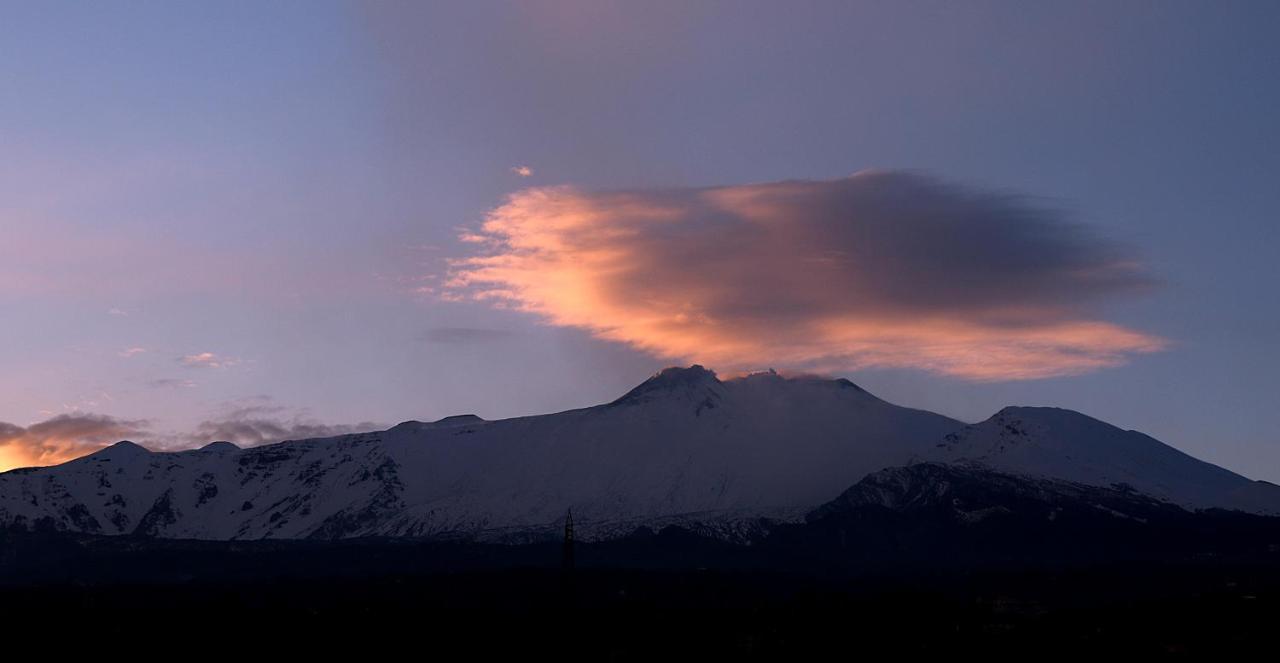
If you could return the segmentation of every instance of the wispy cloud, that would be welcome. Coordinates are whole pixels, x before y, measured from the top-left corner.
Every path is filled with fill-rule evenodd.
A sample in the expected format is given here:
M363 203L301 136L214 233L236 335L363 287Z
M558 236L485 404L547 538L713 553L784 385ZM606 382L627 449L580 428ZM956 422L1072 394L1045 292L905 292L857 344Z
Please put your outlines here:
M146 349L141 347L130 347L119 352L118 355L123 358L131 358L146 352Z
M174 378L159 378L157 379L149 380L146 384L151 387L156 388L170 389L187 388L192 388L199 385L194 380Z
M828 371L878 367L913 368L974 380L1016 380L1077 374L1126 363L1133 354L1157 351L1166 345L1161 338L1098 319L1094 307L1100 300L1142 290L1152 283L1132 253L1052 210L1020 197L959 187L913 173L869 172L833 181L797 181L719 188L591 192L569 187L535 188L518 192L488 216L481 229L462 238L481 247L481 255L453 261L446 296L470 298L532 312L554 324L587 329L599 337L626 343L664 358L705 363L730 372L765 366Z
M521 177L528 177L533 176L534 172L532 168L528 166L523 165L511 168L512 172Z
M220 369L230 367L241 363L241 359L221 356L211 352L202 352L183 356L178 359L179 363L187 367L195 368Z
M0 421L0 471L20 467L58 464L92 452L125 438L146 435L147 422L140 420L123 420L104 415L69 412L26 427Z

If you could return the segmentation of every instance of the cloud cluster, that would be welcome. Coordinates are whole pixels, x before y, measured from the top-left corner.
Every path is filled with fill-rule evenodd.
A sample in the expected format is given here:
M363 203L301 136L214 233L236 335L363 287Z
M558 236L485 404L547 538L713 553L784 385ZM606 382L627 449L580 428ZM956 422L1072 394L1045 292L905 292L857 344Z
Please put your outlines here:
M76 413L62 414L26 427L0 421L0 472L15 468L55 465L92 453L123 439L138 441L151 448L172 451L196 448L212 441L224 440L247 446L384 429L383 425L371 422L346 425L323 424L310 417L307 411L274 405L267 396L234 403L214 417L201 422L192 433L157 435L145 420L127 420L93 413ZM176 381L175 386L187 386L184 381Z
M551 324L581 328L668 359L701 362L729 372L771 366L801 370L833 371L869 368L913 368L974 380L1018 380L1077 374L1125 363L1134 354L1161 350L1163 339L1098 319L1095 306L1102 300L1147 288L1152 283L1132 254L1052 210L1016 196L957 187L917 173L867 172L832 181L796 181L716 188L591 192L564 186L521 190L488 215L480 230L462 237L483 247L479 255L452 261L447 296L473 298L538 314Z
M305 410L297 410L271 404L268 399L262 399L257 403L242 403L227 410L218 417L202 421L188 438L188 446L199 446L212 441L230 441L242 446L252 446L284 441L333 436L382 429L386 427L372 422L363 422L353 425L341 425L323 424L311 418Z
M60 415L26 427L0 421L0 471L21 467L58 464L95 451L122 439L146 434L146 421L123 420L104 415L82 413Z

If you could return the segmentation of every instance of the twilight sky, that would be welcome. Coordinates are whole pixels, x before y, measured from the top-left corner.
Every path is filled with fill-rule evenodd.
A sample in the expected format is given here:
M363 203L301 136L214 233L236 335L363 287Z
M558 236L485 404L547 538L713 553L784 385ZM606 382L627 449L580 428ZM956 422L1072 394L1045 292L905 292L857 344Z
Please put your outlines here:
M977 422L1007 404L1069 406L1255 478L1280 481L1280 294L1280 84L1280 6L1270 2L812 3L701 2L309 3L0 3L0 467L59 461L124 436L163 449L228 438L247 445L473 412L490 419L607 402L664 365L698 362L726 374L772 367L844 375L886 399Z

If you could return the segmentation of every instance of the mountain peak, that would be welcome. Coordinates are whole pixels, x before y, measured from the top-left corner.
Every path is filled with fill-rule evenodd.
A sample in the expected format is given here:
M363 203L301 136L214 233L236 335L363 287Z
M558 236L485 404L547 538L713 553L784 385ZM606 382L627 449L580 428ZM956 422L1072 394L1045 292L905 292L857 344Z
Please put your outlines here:
M708 369L698 364L694 364L687 367L674 366L665 368L652 376L647 382L661 381L666 382L691 382L705 380L718 380L715 372Z
M721 384L715 373L697 364L686 367L669 367L660 371L612 403L614 405L647 401L661 394L682 393L704 395L703 392L717 389Z
M468 413L469 414L449 415L431 423L437 425L446 425L476 423L483 423L487 421L477 415Z
M123 440L102 449L85 458L114 459L118 458L122 459L151 454L151 451L131 441Z
M446 429L455 429L491 423L475 414L460 414L447 416L431 422L424 422L416 420L403 421L387 431L394 433L410 433L427 430Z
M825 375L810 373L780 373L772 369L742 375L726 382L731 385L740 385L747 388L772 391L804 388L809 389L819 389L825 391L834 390L861 397L879 400L873 395L846 378L835 378Z
M1077 427L1097 427L1120 430L1113 425L1077 411L1064 408L1043 406L1008 406L1003 408L987 420L996 424L1011 419L1017 419L1034 422L1044 425L1058 427L1066 425Z

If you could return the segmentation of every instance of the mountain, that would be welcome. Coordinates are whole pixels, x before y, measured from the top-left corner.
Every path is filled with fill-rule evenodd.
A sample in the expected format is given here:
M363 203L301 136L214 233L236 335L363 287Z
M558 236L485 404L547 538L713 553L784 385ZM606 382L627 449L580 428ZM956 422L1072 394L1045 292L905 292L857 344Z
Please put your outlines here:
M409 421L385 431L287 442L244 450L223 441L190 451L157 454L127 441L56 467L15 470L0 475L0 523L89 533L201 539L331 539L367 536L408 536L518 542L555 538L566 510L573 508L580 538L611 539L642 528L679 527L716 538L740 541L758 540L779 522L797 522L871 473L930 460L987 467L1003 472L1137 492L1192 508L1218 506L1270 513L1280 505L1279 489L1196 460L1142 434L1126 432L1072 412L1012 407L973 427L934 413L891 405L846 380L787 378L768 372L724 381L700 366L666 369L611 403L554 414L490 421L466 414L428 423Z
M742 572L771 571L793 578L889 578L897 570L919 579L921 570L1035 570L1113 566L1131 574L1133 567L1218 567L1235 575L1245 565L1280 570L1280 518L1216 509L1193 511L1132 490L1004 473L980 465L926 462L875 471L795 523L777 523L751 540L751 545L737 545L712 531L698 531L696 522L653 521L626 531L623 523L606 539L578 543L577 564L584 569L662 570L679 573L701 570ZM221 541L122 536L0 527L0 592L8 584L58 584L76 586L108 582L130 586L175 583L185 589L195 584L291 579L312 581L446 575L515 569L560 570L562 555L561 541L541 539L519 543L461 539L387 537L308 540Z
M876 471L807 516L806 526L781 528L768 543L788 550L804 551L842 564L999 566L1137 560L1178 562L1227 556L1274 560L1280 539L1280 518L1216 509L1193 511L1126 487L1105 487L1058 479L1012 474L973 464L922 463Z
M1007 407L989 419L946 435L932 459L945 462L970 462L1013 474L1061 479L1088 485L1130 489L1190 508L1221 508L1280 515L1280 487L1264 481L1252 481L1225 469L1197 459L1137 431L1127 431L1073 411L1058 408Z
M842 517L870 508L912 516L924 514L958 525L974 524L994 518L1019 517L1050 521L1103 514L1109 517L1148 522L1154 519L1181 517L1191 512L1178 506L1132 490L1096 486L1049 478L1037 478L1000 472L978 465L920 463L909 466L888 468L870 474L837 497L807 515L805 520L811 523L834 517Z
M805 522L779 525L748 547L709 539L679 527L641 528L624 537L575 545L576 570L566 572L559 541L507 546L484 542L406 538L220 541L98 535L0 527L0 617L14 634L64 636L68 617L94 642L120 640L145 625L147 642L189 646L193 623L218 624L230 615L265 626L225 639L242 651L246 642L269 646L285 633L354 634L351 644L364 648L404 632L415 635L414 646L468 655L496 640L516 657L529 655L530 644L564 648L567 624L576 651L605 652L624 660L669 656L716 659L728 651L744 659L821 658L856 641L857 651L891 656L959 651L983 657L1043 657L1048 645L1054 654L1168 656L1170 652L1252 654L1272 645L1280 585L1280 519L1221 510L1191 511L1134 491L1004 473L970 463L918 463L874 472L811 513ZM620 651L617 643L656 642L641 652ZM292 650L317 638L283 638ZM419 636L426 624L440 637Z
M158 454L126 442L56 467L18 470L0 474L0 522L27 524L43 521L57 528L84 532L209 539L336 538L359 536L482 536L501 540L553 533L568 508L572 508L585 538L615 535L653 521L681 523L730 538L750 537L763 519L797 520L871 471L920 459L961 423L933 413L896 406L879 399L846 380L782 377L769 372L721 382L711 371L696 367L664 370L610 404L548 415L489 421L472 416L450 417L433 423L405 422L386 431L282 443L245 450L220 442L195 451Z

